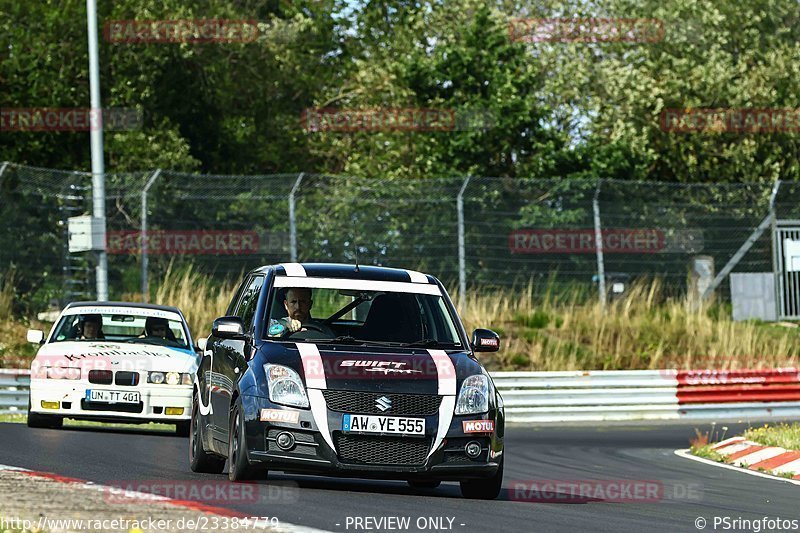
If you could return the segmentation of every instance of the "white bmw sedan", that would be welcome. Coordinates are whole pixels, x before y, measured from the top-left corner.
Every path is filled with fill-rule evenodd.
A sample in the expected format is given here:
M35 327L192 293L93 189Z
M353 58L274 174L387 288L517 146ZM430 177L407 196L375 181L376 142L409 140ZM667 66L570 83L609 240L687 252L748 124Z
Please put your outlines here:
M41 346L31 366L30 396L27 422L30 427L61 427L64 418L113 422L140 423L152 422L175 423L178 435L188 436L191 410L192 382L199 360L185 319L179 308L138 303L106 302L74 302L65 307L46 340L43 331L29 329L28 340Z

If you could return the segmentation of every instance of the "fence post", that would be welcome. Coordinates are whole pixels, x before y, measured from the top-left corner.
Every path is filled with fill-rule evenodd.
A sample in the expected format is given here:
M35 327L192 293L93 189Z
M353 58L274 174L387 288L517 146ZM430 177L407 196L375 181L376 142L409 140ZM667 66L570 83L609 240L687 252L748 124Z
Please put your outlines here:
M148 273L149 263L148 250L147 227L148 220L147 209L147 194L149 190L161 173L161 168L154 171L147 182L141 194L141 251L142 255L141 268L141 288L143 300L146 304L149 300L149 284Z
M780 179L777 179L771 194L768 215L771 220L771 226L773 249L773 266L774 288L775 294L776 320L782 320L784 307L783 298L784 294L783 285L783 259L779 254L779 250L783 247L779 245L777 227L777 216L775 206L780 185Z
M458 194L457 199L458 233L458 258L459 280L459 311L463 314L465 310L466 300L466 271L465 248L465 226L464 215L463 196L472 176L466 177Z
M600 304L604 308L606 304L606 288L604 266L603 243L602 237L601 222L599 204L599 196L602 180L598 178L596 188L593 199L594 225L595 241L597 260L598 283Z
M297 262L298 253L297 250L297 239L296 216L295 196L304 176L304 173L300 173L291 190L289 198L289 212L290 234L290 258L292 262Z
M767 215L717 275L709 286L702 295L702 300L708 299L725 278L745 255L766 229L771 224L774 239L776 225L775 204L780 185L780 179L776 179L771 192L769 204L769 211ZM774 263L775 268L779 267L779 263ZM778 290L778 283L775 283L776 290ZM782 282L782 278L779 277L778 281Z

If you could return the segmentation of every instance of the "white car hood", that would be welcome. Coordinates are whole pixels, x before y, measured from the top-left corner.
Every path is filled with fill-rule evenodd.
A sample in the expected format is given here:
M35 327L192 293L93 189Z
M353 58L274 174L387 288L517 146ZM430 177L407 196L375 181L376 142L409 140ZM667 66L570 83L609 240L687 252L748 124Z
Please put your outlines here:
M81 368L85 377L87 370L138 371L148 371L181 372L194 373L197 369L199 357L192 351L147 344L121 343L102 341L81 341L73 342L68 341L44 344L40 349L31 366L34 377L39 369L48 368Z

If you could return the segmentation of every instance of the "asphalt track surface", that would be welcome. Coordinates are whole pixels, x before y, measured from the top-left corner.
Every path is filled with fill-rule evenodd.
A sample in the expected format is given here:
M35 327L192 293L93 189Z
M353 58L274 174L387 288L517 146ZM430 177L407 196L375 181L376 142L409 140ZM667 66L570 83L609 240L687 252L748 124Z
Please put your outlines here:
M261 481L259 501L210 502L254 516L276 516L281 522L333 531L355 531L556 532L607 531L616 533L648 531L698 531L696 519L705 518L705 531L766 531L764 525L743 528L744 520L800 520L800 487L783 481L770 480L677 457L673 450L687 447L696 427L707 431L710 425L644 423L637 425L562 427L509 427L507 434L504 490L496 501L463 500L457 484L445 483L435 490L414 491L403 482L315 477L271 472L267 481ZM227 476L196 474L188 470L187 439L164 434L125 429L66 428L58 430L31 429L21 424L0 424L0 463L118 486L133 482L227 482ZM545 481L582 482L591 480L654 482L660 487L657 498L619 494L628 501L615 501L558 491L558 487L545 485ZM365 522L365 518L409 517L408 525L396 522ZM727 437L744 426L728 424ZM516 480L528 483L523 491L516 489ZM609 485L601 485L602 490L610 492Z

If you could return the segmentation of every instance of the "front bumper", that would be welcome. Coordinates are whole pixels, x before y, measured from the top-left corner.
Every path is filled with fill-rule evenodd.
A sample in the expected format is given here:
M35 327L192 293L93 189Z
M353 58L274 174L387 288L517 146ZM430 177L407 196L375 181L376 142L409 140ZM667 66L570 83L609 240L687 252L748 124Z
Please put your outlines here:
M407 437L381 434L373 435L346 433L341 430L344 413L327 409L325 413L329 438L325 438L310 410L288 408L272 404L268 399L252 396L242 396L248 456L251 464L261 464L271 470L350 477L387 479L456 481L492 477L498 470L503 452L503 438L502 415L495 410L482 415L454 416L441 441L431 453L439 428L439 414L424 417L426 430L425 437ZM277 409L299 413L297 422L266 422L260 420L260 409ZM494 422L494 432L479 434L465 434L462 425L464 420L490 420ZM295 444L290 450L282 450L277 444L277 435L282 432L292 433ZM468 442L479 442L481 449L480 455L472 460L465 454L465 447Z
M130 387L115 385L96 385L84 380L48 379L32 379L30 385L30 411L39 414L60 416L66 418L128 421L132 423L146 421L172 423L190 420L191 415L192 385L164 385L142 384ZM86 389L132 392L139 392L141 401L137 404L101 404L86 401ZM182 409L181 414L166 414L167 408ZM44 408L41 402L58 404L58 408Z

